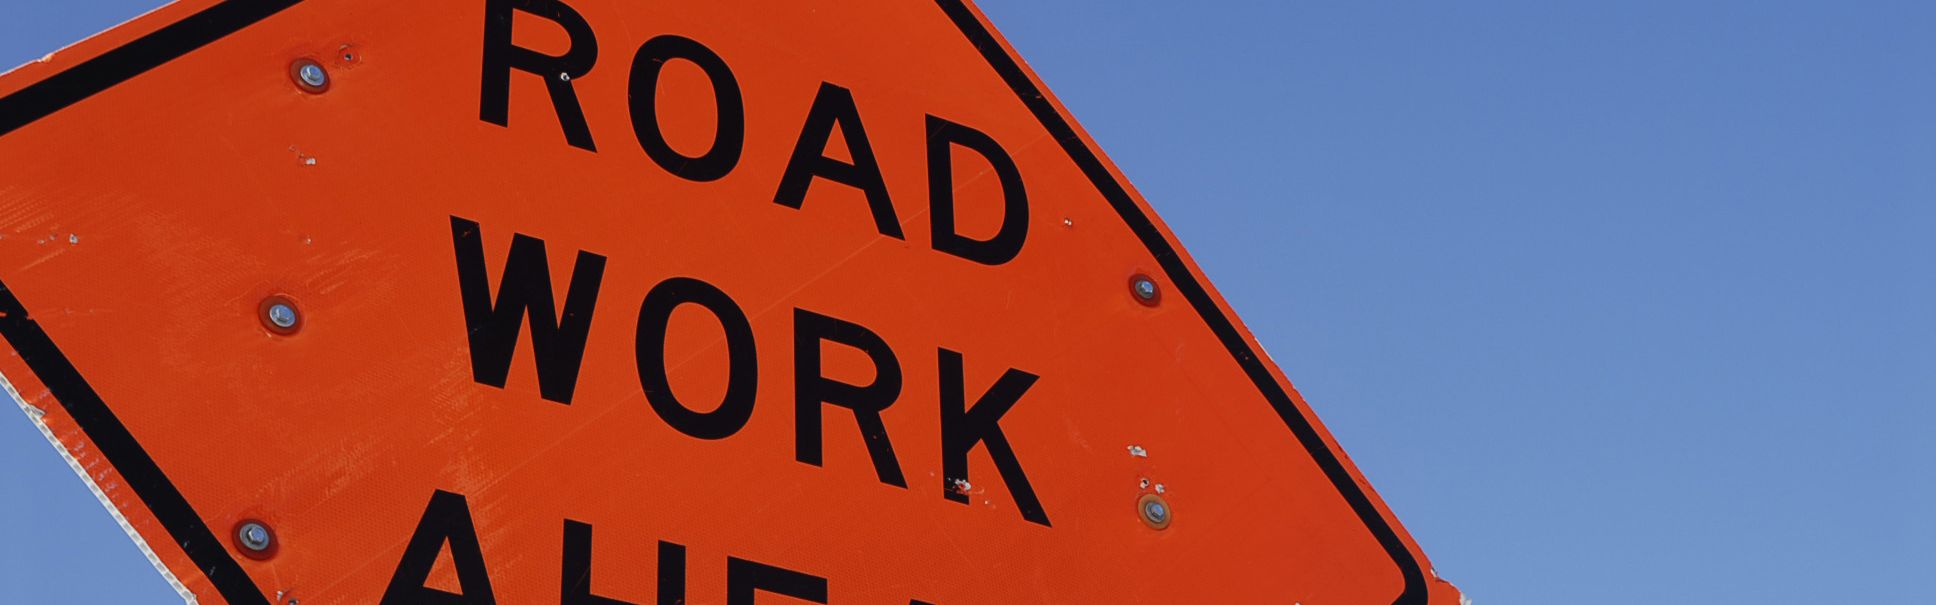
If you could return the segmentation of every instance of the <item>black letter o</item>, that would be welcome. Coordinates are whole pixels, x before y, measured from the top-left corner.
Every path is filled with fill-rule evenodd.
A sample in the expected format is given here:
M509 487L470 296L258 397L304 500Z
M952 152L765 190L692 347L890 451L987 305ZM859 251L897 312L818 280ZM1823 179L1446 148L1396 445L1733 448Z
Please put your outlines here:
M744 109L741 91L732 73L723 59L699 42L677 35L661 35L645 42L634 57L629 78L629 107L634 133L643 150L661 167L679 177L694 181L712 181L723 177L735 167L742 151L745 131ZM700 67L711 81L717 108L717 128L712 147L700 157L686 157L669 146L660 127L656 110L657 83L664 64L671 59L685 59Z
M640 381L649 404L668 425L692 437L714 440L731 436L746 424L754 408L758 371L754 336L749 321L740 308L722 291L708 283L693 278L675 277L661 282L648 293L640 309L635 345L635 354ZM671 391L665 365L665 336L672 313L680 304L696 304L708 310L719 320L724 332L729 356L729 381L722 403L710 412L696 412L681 403Z

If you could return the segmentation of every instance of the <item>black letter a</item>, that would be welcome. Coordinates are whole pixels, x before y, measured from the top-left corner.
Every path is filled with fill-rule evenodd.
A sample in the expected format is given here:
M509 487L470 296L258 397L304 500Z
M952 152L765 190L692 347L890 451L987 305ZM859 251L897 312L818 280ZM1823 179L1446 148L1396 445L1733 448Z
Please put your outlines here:
M517 233L514 237L500 282L496 303L492 303L478 223L452 216L451 225L474 378L478 383L504 388L523 320L527 315L532 325L532 342L542 398L569 405L573 393L588 336L605 260L603 256L580 251L577 256L562 316L556 313L544 241Z
M864 194L879 233L897 239L905 239L877 161L867 137L851 92L839 86L823 82L811 106L799 139L783 172L775 198L776 203L797 209L801 209L808 189L816 177L858 188ZM836 127L840 130L852 162L843 162L825 154L825 148Z
M381 600L379 605L495 605L495 600L465 498L461 495L438 490L434 494L417 528L409 540L399 564ZM448 542L462 594L453 594L424 586L442 546Z

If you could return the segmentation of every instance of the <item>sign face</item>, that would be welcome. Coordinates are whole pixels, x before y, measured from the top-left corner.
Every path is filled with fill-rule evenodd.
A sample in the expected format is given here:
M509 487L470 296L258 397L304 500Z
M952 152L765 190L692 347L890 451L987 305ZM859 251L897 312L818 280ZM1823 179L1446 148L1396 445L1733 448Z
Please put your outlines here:
M354 0L179 2L0 77L0 331L0 369L20 406L64 448L190 601L236 603L838 603L1450 603L1458 601L1149 209L973 8L958 0L769 3L513 0L430 3Z

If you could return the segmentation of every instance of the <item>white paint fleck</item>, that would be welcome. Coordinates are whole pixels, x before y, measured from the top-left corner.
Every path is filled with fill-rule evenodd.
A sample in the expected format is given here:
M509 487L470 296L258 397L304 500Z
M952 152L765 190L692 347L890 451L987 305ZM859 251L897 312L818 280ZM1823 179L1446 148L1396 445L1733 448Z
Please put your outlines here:
M1156 494L1162 494L1166 492L1166 489L1164 485L1160 483L1154 485L1154 490Z
M78 244L79 238L77 234L73 234L71 233L67 241L72 245Z
M318 162L316 158L307 154L302 151L295 145L290 145L287 150L297 156L300 165L309 166L315 166Z
M1146 449L1138 445L1131 445L1127 447L1127 449L1130 455L1135 457L1146 458L1148 454Z

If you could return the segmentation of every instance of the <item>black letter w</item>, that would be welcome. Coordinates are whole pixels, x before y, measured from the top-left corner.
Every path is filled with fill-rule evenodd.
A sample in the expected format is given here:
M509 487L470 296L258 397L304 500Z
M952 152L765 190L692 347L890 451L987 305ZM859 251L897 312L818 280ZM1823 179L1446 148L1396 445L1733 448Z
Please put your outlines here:
M451 225L474 378L478 383L504 388L524 316L529 318L540 392L543 398L569 405L585 349L605 261L603 256L579 251L561 316L557 315L544 241L515 233L493 305L478 222L451 216Z

